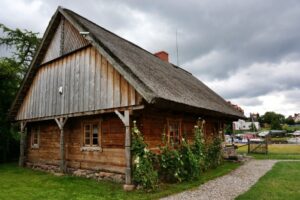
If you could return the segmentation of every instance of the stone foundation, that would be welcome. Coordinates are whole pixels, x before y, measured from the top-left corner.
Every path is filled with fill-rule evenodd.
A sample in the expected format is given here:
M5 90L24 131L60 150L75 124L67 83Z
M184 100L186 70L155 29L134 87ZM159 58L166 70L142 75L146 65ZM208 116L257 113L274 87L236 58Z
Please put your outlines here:
M98 180L98 181L103 180L111 181L119 183L124 183L125 181L125 175L123 174L108 172L106 172L98 170L85 169L67 168L67 174L69 174L73 176L81 177ZM35 170L44 171L49 172L55 175L60 174L60 171L59 166L46 164L34 163L26 162L26 166Z

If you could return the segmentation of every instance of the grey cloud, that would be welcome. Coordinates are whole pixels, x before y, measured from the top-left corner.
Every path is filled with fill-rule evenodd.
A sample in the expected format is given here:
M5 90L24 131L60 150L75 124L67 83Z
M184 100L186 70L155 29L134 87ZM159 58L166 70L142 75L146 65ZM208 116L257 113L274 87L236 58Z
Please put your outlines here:
M51 16L59 4L73 10L104 27L152 52L160 50L165 50L169 52L171 61L176 63L176 52L175 35L177 30L178 34L179 54L179 64L192 73L226 98L237 99L246 105L259 105L260 101L254 99L257 97L276 92L284 94L287 98L294 102L293 95L287 92L291 90L300 92L300 82L297 74L300 68L300 2L296 0L277 1L269 0L246 0L242 1L234 0L221 1L215 0L203 0L199 1L193 0L180 1L170 0L159 1L145 0L141 1L135 0L123 0L101 1L91 0L57 1L45 1L40 4L36 14L24 13L24 17L15 13L0 15L0 22L7 23L15 27L27 28L36 31L43 32ZM26 0L26 4L38 3L40 1ZM2 0L8 5L9 0ZM34 19L35 14L38 19Z

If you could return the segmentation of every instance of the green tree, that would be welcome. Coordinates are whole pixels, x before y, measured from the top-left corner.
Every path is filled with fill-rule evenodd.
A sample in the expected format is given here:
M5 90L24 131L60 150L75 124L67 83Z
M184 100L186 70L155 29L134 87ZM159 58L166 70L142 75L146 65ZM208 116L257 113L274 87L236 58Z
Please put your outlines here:
M273 129L280 129L278 130L282 129L281 126L283 123L284 125L285 119L284 115L273 112L267 112L259 118L259 122L262 124L266 124L270 125L270 128Z
M250 126L250 130L254 132L258 131L257 130L257 129L254 123L252 122Z
M289 125L294 125L295 123L294 119L290 116L285 119L285 123Z
M18 135L16 132L16 130L7 119L7 115L10 107L15 97L16 93L25 74L26 73L40 40L37 36L37 34L30 31L17 29L11 29L0 23L0 30L4 33L0 38L0 46L5 46L13 51L11 57L1 57L0 60L0 162L4 162L10 159L15 159L18 155Z

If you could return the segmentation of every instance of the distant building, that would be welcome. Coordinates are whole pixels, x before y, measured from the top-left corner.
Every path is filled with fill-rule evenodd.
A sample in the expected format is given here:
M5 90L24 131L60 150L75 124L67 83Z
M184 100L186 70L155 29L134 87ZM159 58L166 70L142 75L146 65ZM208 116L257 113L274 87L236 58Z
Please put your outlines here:
M299 123L300 121L300 113L295 113L293 118L295 122L295 123Z
M240 120L233 122L233 130L250 130L251 128L251 124L253 123L258 131L260 129L260 125L259 122L246 122L245 120L238 119Z
M257 122L259 117L259 113L250 113L250 120L256 122Z

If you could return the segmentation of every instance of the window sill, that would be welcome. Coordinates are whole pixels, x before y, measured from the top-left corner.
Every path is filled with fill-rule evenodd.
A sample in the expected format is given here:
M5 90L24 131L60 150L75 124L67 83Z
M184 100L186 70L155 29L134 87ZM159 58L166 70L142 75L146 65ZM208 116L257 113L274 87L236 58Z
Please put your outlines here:
M81 147L80 150L83 151L93 152L96 151L102 152L102 148L99 146L83 146L85 147Z
M33 145L32 144L31 149L39 149L39 146L37 145Z

